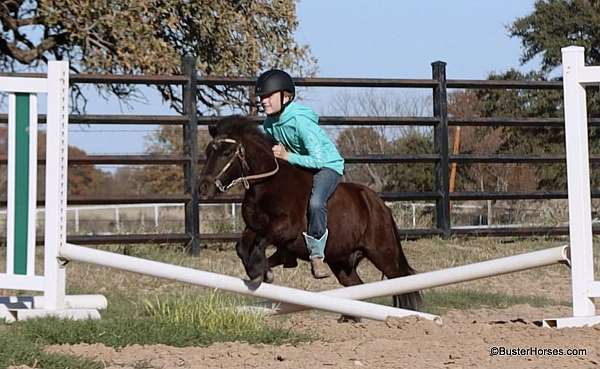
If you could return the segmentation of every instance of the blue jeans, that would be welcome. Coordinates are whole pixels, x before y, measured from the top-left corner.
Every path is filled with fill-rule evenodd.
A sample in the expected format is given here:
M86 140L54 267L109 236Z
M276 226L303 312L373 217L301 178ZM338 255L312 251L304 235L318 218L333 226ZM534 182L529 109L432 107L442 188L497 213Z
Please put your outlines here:
M329 198L333 193L341 180L342 176L333 170L328 168L322 168L314 175L313 182L313 186L309 202L308 211L308 235L316 239L320 239L324 234L327 228L327 202Z

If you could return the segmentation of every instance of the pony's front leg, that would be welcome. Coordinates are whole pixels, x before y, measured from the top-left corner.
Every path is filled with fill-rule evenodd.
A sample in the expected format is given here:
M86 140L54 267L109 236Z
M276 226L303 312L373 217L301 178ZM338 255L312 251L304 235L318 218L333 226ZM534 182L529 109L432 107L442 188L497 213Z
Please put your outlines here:
M241 260L245 267L250 254L250 253L256 241L257 235L255 231L250 228L246 227L242 233L241 239L237 242L235 247L237 255Z
M236 245L236 251L243 264L247 274L251 281L260 283L264 281L268 281L273 279L272 271L269 276L268 262L265 253L266 246L268 245L266 238L262 237L253 230L249 228L247 228L243 231L241 240Z

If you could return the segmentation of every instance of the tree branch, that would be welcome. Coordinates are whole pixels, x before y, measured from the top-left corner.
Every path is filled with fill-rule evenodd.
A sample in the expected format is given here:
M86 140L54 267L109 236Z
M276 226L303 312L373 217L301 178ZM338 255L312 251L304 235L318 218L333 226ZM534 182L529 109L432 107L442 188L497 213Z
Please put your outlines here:
M66 34L53 35L46 38L39 44L36 46L27 50L20 49L15 42L9 43L4 39L0 39L0 51L9 55L18 61L23 64L28 64L35 60L40 58L45 52L49 51L59 44L65 39Z

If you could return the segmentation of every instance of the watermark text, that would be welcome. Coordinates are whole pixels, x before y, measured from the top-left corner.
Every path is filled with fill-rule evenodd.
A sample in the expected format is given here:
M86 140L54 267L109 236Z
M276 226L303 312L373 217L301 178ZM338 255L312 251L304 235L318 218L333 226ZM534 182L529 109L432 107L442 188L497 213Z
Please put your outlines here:
M566 348L544 347L515 347L495 346L490 347L490 356L562 356L587 356L587 349L583 348L572 348L564 347Z

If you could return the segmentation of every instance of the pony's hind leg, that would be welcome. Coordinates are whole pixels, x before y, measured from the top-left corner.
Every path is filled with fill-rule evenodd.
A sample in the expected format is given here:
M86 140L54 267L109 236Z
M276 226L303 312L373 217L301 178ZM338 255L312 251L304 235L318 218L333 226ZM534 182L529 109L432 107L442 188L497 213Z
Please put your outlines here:
M414 274L414 270L407 263L402 250L394 248L390 253L386 253L381 248L374 252L368 252L366 256L375 266L378 269L389 279L406 276ZM393 305L395 307L413 310L418 310L422 303L422 298L420 292L416 291L398 295L393 295ZM398 253L402 253L402 258Z
M356 268L358 264L358 258L353 258L352 263L328 263L332 271L336 277L339 283L345 287L362 284L364 283L358 274ZM359 322L361 321L359 317L348 316L346 315L342 315L337 321L341 323L346 322Z

